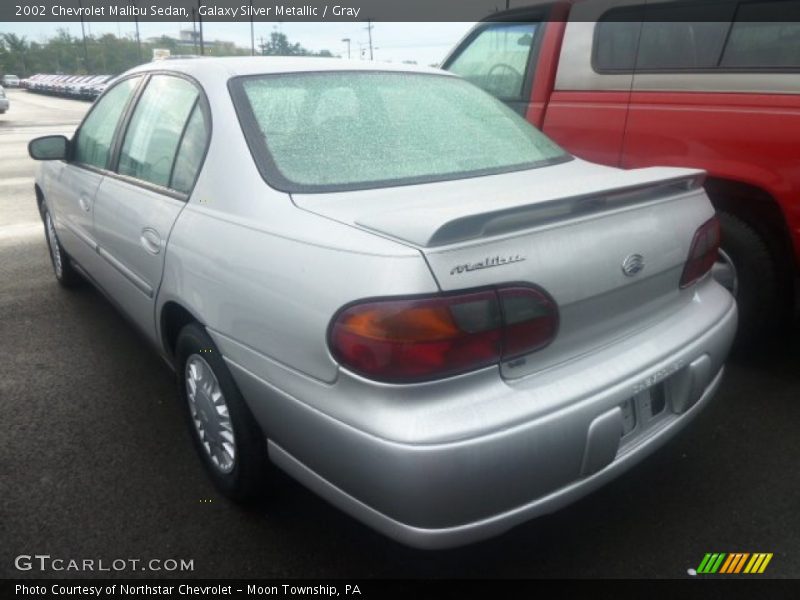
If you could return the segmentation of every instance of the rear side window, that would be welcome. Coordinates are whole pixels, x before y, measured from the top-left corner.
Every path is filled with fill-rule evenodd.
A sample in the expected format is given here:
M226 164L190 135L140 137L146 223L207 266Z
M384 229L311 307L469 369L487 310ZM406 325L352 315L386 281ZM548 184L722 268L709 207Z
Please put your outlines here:
M640 43L636 66L636 70L671 70L708 69L716 67L725 39L729 24L724 22L665 22L657 21L645 22L642 27Z
M800 1L778 2L748 3L740 5L737 15L737 20L733 25L721 63L721 67L734 68L800 68Z
M609 20L599 21L596 26L593 62L596 69L604 71L632 71L635 65L637 49L641 25L634 21L612 21L613 16L609 15Z
M522 98L525 79L538 23L512 23L510 24L492 24L482 30L447 67L448 70L460 76L495 96L504 100L516 100Z
M131 119L123 142L118 165L118 173L168 188L178 148L187 122L197 102L199 95L198 89L190 82L181 78L164 75L154 75L140 97Z
M194 184L195 179L202 163L205 152L209 131L208 125L204 112L198 102L194 108L185 130L177 155L170 185L171 188L184 193L189 193Z
M373 188L532 168L571 158L555 144L500 101L459 78L453 76L395 72L338 72L254 76L236 79L230 83L245 135L264 178L283 191L326 191Z
M96 104L81 126L78 135L73 157L76 162L100 168L106 168L108 161L112 140L121 116L128 103L133 91L141 80L141 76L122 81L111 89Z
M800 0L784 0L767 2L741 2L717 1L662 3L613 9L605 14L596 26L592 61L594 68L601 72L663 72L708 71L729 69L752 70L800 66Z

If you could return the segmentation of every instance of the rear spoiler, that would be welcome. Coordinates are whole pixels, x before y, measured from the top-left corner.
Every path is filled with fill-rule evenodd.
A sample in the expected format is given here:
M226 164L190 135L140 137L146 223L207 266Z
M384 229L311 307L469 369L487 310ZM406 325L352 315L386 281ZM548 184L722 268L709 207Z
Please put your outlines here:
M618 188L604 192L577 195L553 200L453 218L438 226L421 245L425 247L436 247L471 240L491 237L547 224L584 217L599 213L610 212L653 201L658 201L701 188L705 180L705 172L696 172L691 175L662 180L649 184L641 184ZM357 225L382 233L389 233L389 228L397 234L405 228L397 223L398 213L391 213L391 229L381 216L375 215L357 220ZM407 218L418 221L423 215L408 214ZM417 243L423 241L419 240L411 240Z

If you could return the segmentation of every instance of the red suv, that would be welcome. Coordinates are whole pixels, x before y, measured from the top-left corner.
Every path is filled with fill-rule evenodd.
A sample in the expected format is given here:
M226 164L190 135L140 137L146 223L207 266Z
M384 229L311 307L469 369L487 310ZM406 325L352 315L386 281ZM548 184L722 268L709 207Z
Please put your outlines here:
M718 212L723 229L723 245L714 275L737 296L741 315L738 343L744 344L772 330L792 314L795 278L800 260L800 0L752 1L576 0L544 3L493 15L490 22L479 23L450 54L443 65L504 101L572 153L590 161L627 168L661 165L695 167L707 170L706 189Z

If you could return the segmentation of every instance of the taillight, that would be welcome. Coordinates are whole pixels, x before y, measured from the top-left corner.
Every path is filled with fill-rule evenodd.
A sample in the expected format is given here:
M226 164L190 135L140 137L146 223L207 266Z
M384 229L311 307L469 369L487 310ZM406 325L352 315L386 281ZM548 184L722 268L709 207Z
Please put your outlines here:
M436 379L477 369L541 349L553 340L558 328L558 311L555 302L542 290L522 285L419 298L365 301L346 307L335 316L330 327L329 343L333 356L344 366L366 377L387 382L409 382Z
M680 287L685 288L691 285L710 271L717 259L720 241L720 227L717 217L713 217L699 228L695 234L680 282Z

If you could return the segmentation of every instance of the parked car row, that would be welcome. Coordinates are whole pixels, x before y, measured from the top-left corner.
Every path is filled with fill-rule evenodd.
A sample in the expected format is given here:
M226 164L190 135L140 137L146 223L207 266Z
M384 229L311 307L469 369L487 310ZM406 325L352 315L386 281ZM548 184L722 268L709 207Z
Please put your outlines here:
M34 92L86 100L94 100L104 91L108 83L112 79L113 75L72 75L38 74L20 81L19 85L29 91Z

